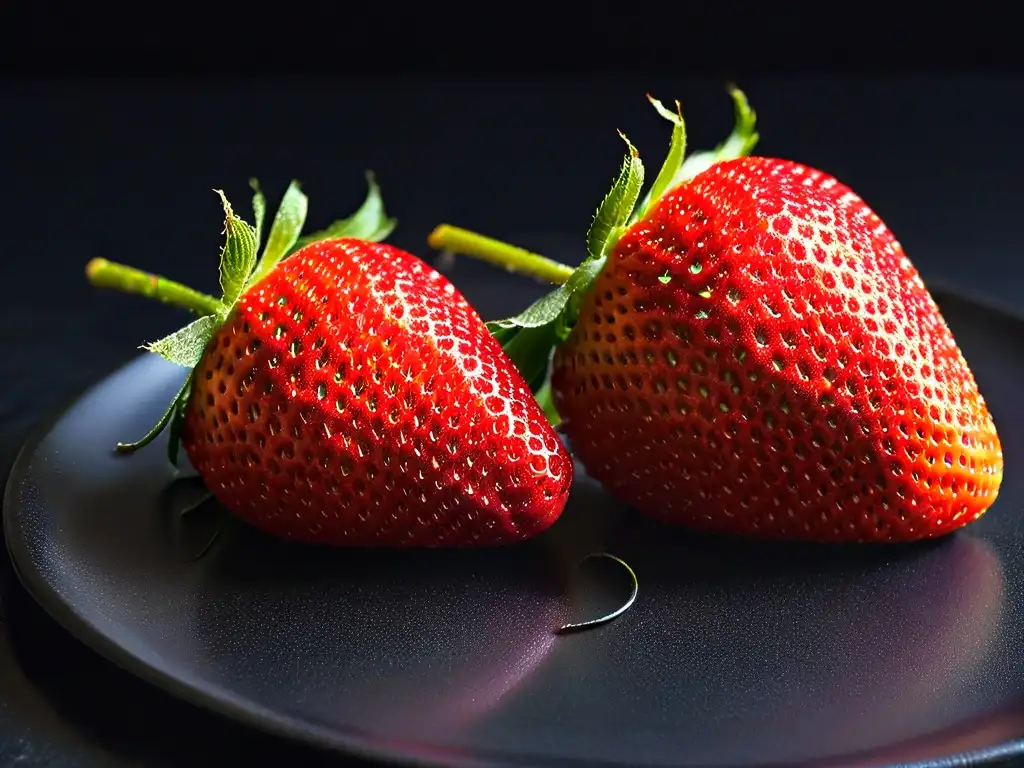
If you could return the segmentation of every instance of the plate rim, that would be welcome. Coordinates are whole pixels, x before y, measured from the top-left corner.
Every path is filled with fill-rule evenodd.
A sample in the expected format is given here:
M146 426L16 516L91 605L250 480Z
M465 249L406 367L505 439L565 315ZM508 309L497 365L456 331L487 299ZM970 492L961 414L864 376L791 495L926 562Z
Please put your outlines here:
M222 687L190 684L148 664L113 641L58 596L45 579L32 579L19 568L19 558L28 556L19 542L23 538L13 525L8 509L13 506L15 488L37 449L65 414L98 386L153 356L142 352L106 372L44 413L17 451L4 484L0 514L8 558L16 578L36 604L74 641L80 643L102 658L166 694L217 717L223 717L247 727L320 751L393 765L434 766L441 768L521 768L534 765L533 756L559 767L594 765L616 768L620 763L592 763L573 758L555 758L477 749L471 753L418 742L409 747L399 743L379 747L380 740L351 727L327 728L293 716L281 715L253 702L243 702ZM945 756L892 764L889 768L948 768L960 765L995 765L1024 756L1024 734L1019 738ZM1024 314L983 293L963 289L945 280L930 280L928 290L940 306L943 297L970 304L1024 327ZM839 759L858 759L859 755L869 756L868 752L824 756L804 765L827 766ZM753 768L775 768L781 764L767 763Z

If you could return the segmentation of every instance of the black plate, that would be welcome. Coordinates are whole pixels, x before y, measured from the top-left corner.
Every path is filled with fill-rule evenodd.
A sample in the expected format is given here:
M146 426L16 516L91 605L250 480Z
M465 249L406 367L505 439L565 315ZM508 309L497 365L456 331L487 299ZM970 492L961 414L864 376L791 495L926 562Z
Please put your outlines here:
M578 481L566 514L548 534L522 547L479 553L377 553L317 550L279 543L233 523L205 558L191 560L216 522L216 512L200 511L175 524L186 486L163 492L172 475L160 445L129 458L112 456L113 442L143 433L182 381L182 371L148 355L119 370L87 393L25 448L12 473L5 500L5 529L11 554L26 589L69 631L116 663L198 705L320 747L388 759L446 765L871 765L917 761L933 766L963 752L994 761L1024 749L1024 481L1024 416L1024 322L966 299L940 293L941 306L977 376L1000 429L1008 468L998 502L979 523L939 542L915 546L844 548L757 544L687 534L632 517L585 477ZM628 560L638 572L642 590L634 609L610 625L577 635L553 636L556 626L615 605L630 589L623 572L609 561L593 561L577 578L574 563L587 552L604 547Z

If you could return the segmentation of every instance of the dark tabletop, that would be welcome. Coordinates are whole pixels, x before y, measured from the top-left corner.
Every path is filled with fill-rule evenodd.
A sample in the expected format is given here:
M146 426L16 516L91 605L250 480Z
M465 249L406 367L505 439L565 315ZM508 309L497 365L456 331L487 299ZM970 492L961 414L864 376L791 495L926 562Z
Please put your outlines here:
M169 274L201 289L214 290L222 219L212 189L222 187L240 210L248 212L248 178L257 175L272 198L295 176L311 197L310 224L317 227L352 211L363 195L362 171L373 168L400 226L391 241L427 258L425 235L444 220L516 241L564 260L579 259L588 219L617 171L623 148L614 129L626 131L654 172L667 144L668 129L644 100L644 93L683 100L691 148L710 147L731 128L731 106L720 82L656 78L541 78L486 81L411 79L288 81L185 79L3 82L0 89L5 110L0 126L0 247L0 284L5 288L0 317L0 460L4 474L27 431L46 413L136 354L138 345L175 328L176 312L130 297L98 293L86 285L81 267L98 254ZM1024 311L1020 226L1024 162L1018 140L1023 116L1020 79L801 78L740 81L759 115L762 154L792 158L832 173L862 195L889 224L927 280L951 283ZM1 571L5 624L0 630L0 765L203 765L232 755L249 765L279 764L299 753L171 700L136 681L68 638L16 586L5 559ZM538 286L460 261L450 276L486 316L501 315L541 292Z

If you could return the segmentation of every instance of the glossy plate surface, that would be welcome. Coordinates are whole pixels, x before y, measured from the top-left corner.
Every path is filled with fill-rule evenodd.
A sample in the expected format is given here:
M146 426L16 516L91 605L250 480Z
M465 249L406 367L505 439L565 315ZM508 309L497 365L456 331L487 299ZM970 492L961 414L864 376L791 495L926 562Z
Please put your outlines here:
M70 632L120 665L189 701L252 725L330 749L396 761L461 766L677 765L696 766L943 764L958 753L996 760L1024 748L1024 322L964 298L938 293L942 308L979 381L1001 432L1007 467L999 501L980 522L940 542L906 547L842 548L758 544L691 535L633 517L586 477L578 480L568 509L553 530L521 548L475 553L378 553L317 550L275 542L232 522L204 558L192 559L222 520L212 505L178 520L191 489L186 481L166 488L173 475L160 444L129 458L113 455L114 442L139 436L154 422L181 381L183 371L147 355L97 384L26 446L11 475L3 509L8 545L20 577L34 598ZM623 557L637 570L641 594L632 610L610 625L572 636L553 636L556 626L613 608L630 590L624 572L611 561L576 562L598 548Z

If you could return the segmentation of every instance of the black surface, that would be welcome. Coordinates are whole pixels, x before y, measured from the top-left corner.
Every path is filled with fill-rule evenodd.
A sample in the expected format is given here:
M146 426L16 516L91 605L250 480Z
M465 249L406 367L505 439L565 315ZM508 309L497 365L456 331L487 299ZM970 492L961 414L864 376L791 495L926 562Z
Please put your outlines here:
M363 168L376 168L389 206L400 220L395 243L427 257L424 235L442 219L474 227L568 260L576 258L589 217L617 169L622 147L613 128L624 128L652 167L666 144L666 125L651 113L642 93L684 100L691 147L707 147L729 131L730 109L718 80L673 79L668 65L661 76L554 77L538 72L531 76L349 79L227 79L183 77L0 81L5 116L0 122L0 248L0 282L6 289L0 312L0 468L5 472L29 430L52 409L136 354L136 346L178 326L178 313L132 298L98 293L86 286L80 270L87 259L98 254L166 272L205 289L213 289L222 222L211 188L222 187L244 210L249 176L258 175L273 198L293 175L303 180L312 200L310 222L319 227L359 202ZM763 153L797 159L836 174L865 197L893 229L927 279L953 282L1020 310L1024 271L1019 244L1020 180L1024 175L1018 132L1024 116L1020 77L751 77L734 73L758 111ZM39 766L201 765L254 740L255 765L287 764L292 747L268 744L118 673L34 608L2 563L7 628L0 627L0 765ZM471 300L490 314L503 314L540 293L536 286L460 263L452 277ZM1021 729L1024 713L1007 712L1003 724L986 717L967 739L996 742ZM18 60L18 71L53 59L48 53ZM382 59L355 48L348 53L374 68ZM138 59L111 52L111 62L134 70ZM764 663L773 676L787 673L786 659ZM264 71L291 55L264 56ZM622 71L622 60L612 57L605 72ZM237 56L237 68L249 67L251 56ZM734 65L733 50L714 60ZM676 66L689 69L697 55Z
M119 436L144 432L180 385L183 371L149 355L128 365L87 393L15 464L5 502L5 533L16 567L29 592L67 629L110 659L180 697L258 727L322 747L440 765L818 765L867 760L893 762L941 756L951 736L989 748L993 723L1024 747L1024 651L1024 474L1016 468L1024 453L1024 405L1018 390L1024 375L1024 324L964 300L943 296L940 303L1000 426L1008 468L998 502L980 521L950 538L921 546L832 548L756 544L694 536L637 520L586 479L577 482L567 511L551 531L525 546L478 553L384 553L322 550L283 544L235 524L206 557L191 560L215 520L187 519L182 530L166 486L175 477L160 446L126 459L110 451ZM628 589L624 574L613 570L588 590L561 591L579 558L602 544L631 563L643 583L636 607L611 625L576 636L556 637L552 630L597 601L609 606Z

